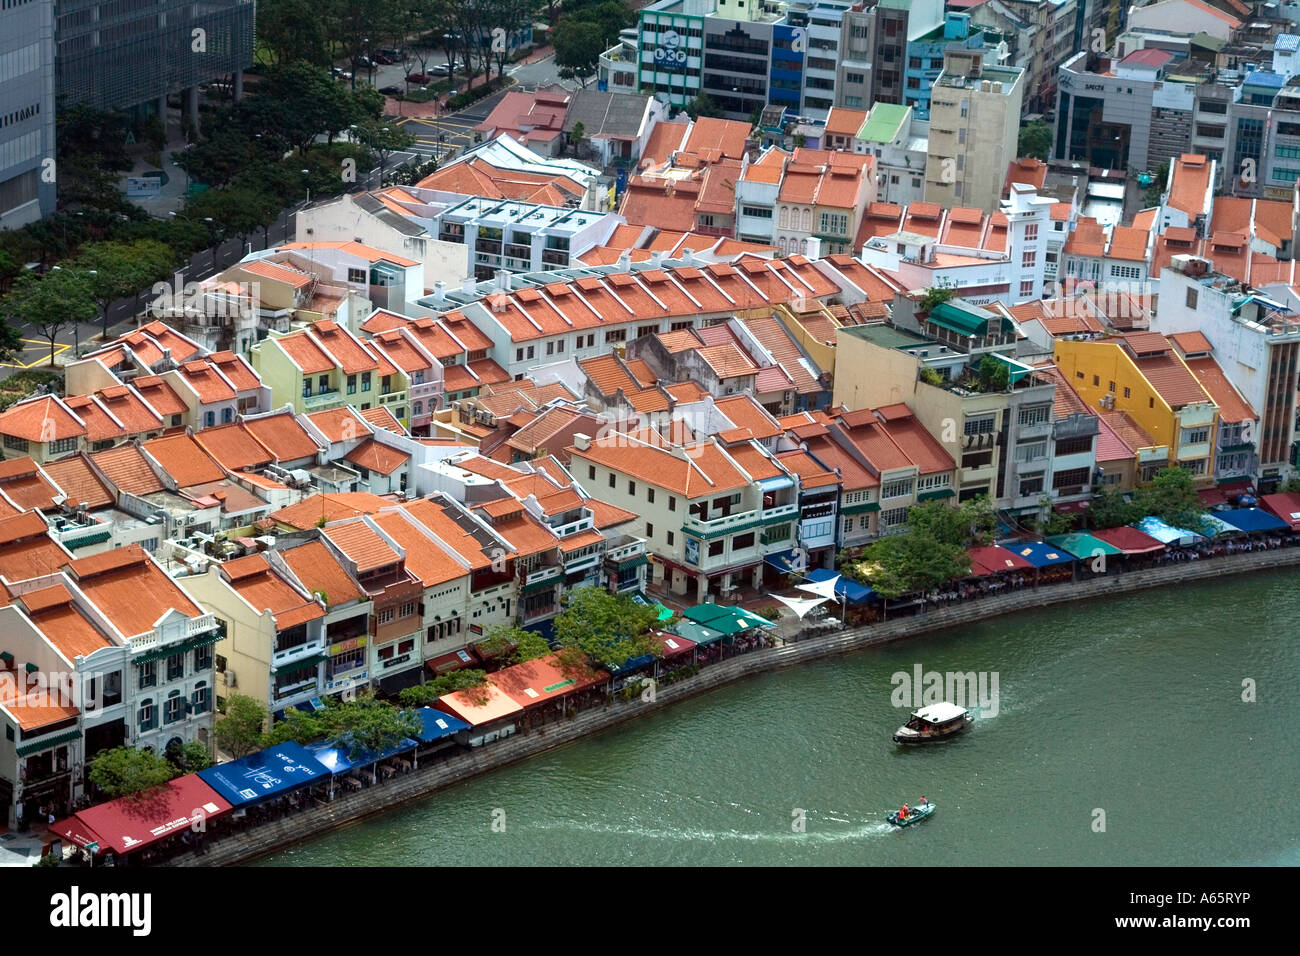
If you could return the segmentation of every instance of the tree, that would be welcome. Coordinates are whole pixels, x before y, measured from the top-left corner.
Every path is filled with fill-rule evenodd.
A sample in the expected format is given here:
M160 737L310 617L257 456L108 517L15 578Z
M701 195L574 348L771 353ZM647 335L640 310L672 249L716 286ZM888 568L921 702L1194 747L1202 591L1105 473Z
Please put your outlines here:
M985 495L953 506L938 500L920 503L909 509L906 521L908 533L925 535L939 542L964 548L988 544L991 540L997 524L991 501Z
M1284 482L1278 490L1282 493L1300 493L1300 475L1293 475Z
M96 308L89 277L71 269L59 269L52 271L43 277L28 272L15 281L12 289L0 302L0 312L4 315L7 331L16 323L24 323L31 326L50 342L50 365L54 366L58 335L75 323L88 321L96 315ZM15 343L12 348L18 348L20 343Z
M1145 516L1142 512L1142 506L1135 501L1127 499L1118 489L1104 488L1094 494L1088 508L1088 526L1093 529L1117 527L1133 523Z
M584 88L589 79L595 75L599 57L604 49L599 26L593 22L564 16L552 32L552 41L555 51L555 60L559 76L566 79L578 79Z
M362 143L375 153L380 161L380 184L382 185L384 172L388 159L393 152L409 149L415 142L414 137L403 129L395 125L386 125L377 120L371 120L357 127L357 134Z
M23 270L23 265L7 251L0 249L0 291L6 291L10 286L12 282Z
M212 765L212 761L207 749L204 745L196 741L192 741L179 745L168 746L164 756L180 774L191 773L206 769Z
M114 301L132 295L169 276L175 263L173 250L151 239L131 243L115 242L90 243L84 246L72 265L87 277L91 293L102 322L102 332L106 341L108 334L108 310Z
M1009 386L1010 378L1009 365L986 353L979 364L977 373L981 388L985 391L994 392L1005 391Z
M861 560L845 569L850 576L866 583L885 597L893 597L933 588L969 574L970 558L963 546L940 541L926 533L909 531L880 539L865 548Z
M376 753L391 749L405 739L417 736L422 726L417 716L409 710L402 710L368 693L349 701L339 701L327 698L325 708L315 715L324 729L326 740L337 746L347 746L353 760L367 750Z
M694 120L704 117L721 118L724 113L723 109L713 101L707 93L700 93L684 107L686 113Z
M423 684L406 688L399 693L398 698L400 703L407 706L422 706L431 704L443 696L462 691L472 692L486 688L488 680L487 672L479 669L462 669L439 675ZM486 700L486 694L475 695L471 693L470 696Z
M1017 151L1020 158L1035 158L1046 162L1050 156L1052 145L1052 127L1042 120L1035 120L1023 126L1019 130Z
M263 729L266 722L267 710L261 702L249 696L236 694L227 698L225 715L215 723L213 734L218 748L236 759L259 749L262 742Z
M624 595L612 595L601 588L583 587L567 591L563 598L564 608L554 621L555 634L561 648L579 650L590 659L607 666L617 666L634 657L661 653L662 645L648 632L657 621L658 611L651 605L641 604Z
M293 708L285 711L284 717L274 723L268 732L260 737L258 746L265 748L274 746L290 741L303 745L319 741L327 735L327 728L317 713L310 713Z
M90 781L112 799L145 792L162 786L178 775L176 768L164 758L146 750L139 750L125 745L100 752L91 762Z
M1040 537L1046 537L1070 532L1074 524L1074 517L1070 515L1057 513L1054 509L1054 500L1049 496L1045 496L1040 499L1039 506L1039 514L1034 523L1035 529Z
M952 299L955 294L955 289L947 287L931 287L926 290L917 304L918 311L928 313L939 305Z
M256 17L257 51L259 62L268 67L302 61L318 66L326 66L329 62L329 39L326 20L319 15L319 4L311 0L259 0Z
M1175 465L1160 470L1149 483L1138 489L1136 501L1141 513L1134 521L1150 515L1173 527L1198 532L1202 532L1203 518L1207 510L1196 491L1193 476L1187 469Z

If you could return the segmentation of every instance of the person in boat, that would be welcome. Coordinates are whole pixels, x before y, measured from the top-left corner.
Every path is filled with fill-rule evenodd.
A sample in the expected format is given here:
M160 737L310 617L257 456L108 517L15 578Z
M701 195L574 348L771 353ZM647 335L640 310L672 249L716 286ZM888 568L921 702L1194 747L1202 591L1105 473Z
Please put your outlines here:
M919 804L921 806L925 806L928 802L926 797L922 796L920 799Z
M905 803L902 807L899 813L899 819L901 820L907 818L909 811L908 807Z

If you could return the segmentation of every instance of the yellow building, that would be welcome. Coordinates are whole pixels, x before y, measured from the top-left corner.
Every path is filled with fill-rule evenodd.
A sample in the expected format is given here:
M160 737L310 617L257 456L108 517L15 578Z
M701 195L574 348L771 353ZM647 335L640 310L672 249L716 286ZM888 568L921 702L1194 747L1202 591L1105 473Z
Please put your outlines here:
M1054 344L1054 362L1086 403L1100 412L1119 411L1127 413L1151 439L1154 445L1169 448L1168 462L1188 469L1199 484L1210 484L1213 479L1212 461L1214 438L1217 431L1218 407L1162 334L1141 332L1090 342L1057 339ZM1140 480L1148 481L1166 460L1139 461L1142 469Z

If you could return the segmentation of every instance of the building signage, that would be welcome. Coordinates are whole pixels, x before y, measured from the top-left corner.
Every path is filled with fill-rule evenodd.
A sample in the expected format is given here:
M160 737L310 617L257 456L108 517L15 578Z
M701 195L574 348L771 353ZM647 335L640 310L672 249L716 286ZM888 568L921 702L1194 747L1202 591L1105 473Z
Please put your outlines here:
M335 656L342 653L360 648L365 646L367 642L367 637L364 636L347 640L331 645L329 651L330 656Z
M654 53L655 69L663 71L671 71L684 69L686 65L688 56L684 38L674 30L669 30L660 34L660 42Z
M407 654L383 662L382 666L385 668L389 668L404 663L409 662L411 655Z
M687 537L685 540L685 560L689 565L699 566L699 543L698 539Z
M1087 90L1105 92L1106 88L1105 83L1084 83L1084 89Z

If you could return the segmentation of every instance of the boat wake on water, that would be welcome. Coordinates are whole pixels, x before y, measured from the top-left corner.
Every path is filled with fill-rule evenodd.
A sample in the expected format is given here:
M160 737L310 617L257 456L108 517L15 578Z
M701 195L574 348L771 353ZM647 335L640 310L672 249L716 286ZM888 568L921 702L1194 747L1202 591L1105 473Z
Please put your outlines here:
M716 842L735 841L765 843L784 843L795 842L818 844L843 843L886 834L895 828L886 823L865 821L844 829L830 830L818 830L811 827L805 832L743 832L732 830L713 830L691 827L670 829L640 826L636 824L620 825L571 820L535 824L538 830L578 830L586 832L669 841L701 841Z

